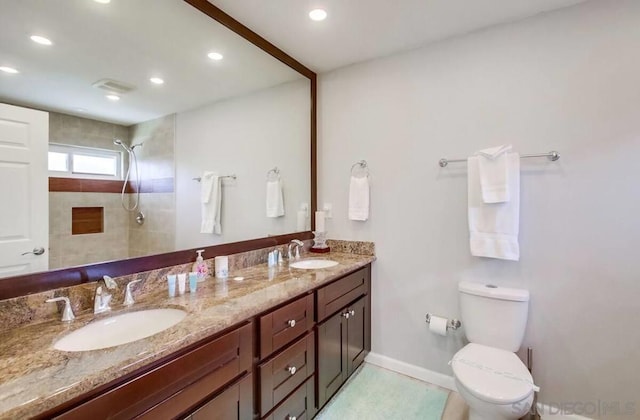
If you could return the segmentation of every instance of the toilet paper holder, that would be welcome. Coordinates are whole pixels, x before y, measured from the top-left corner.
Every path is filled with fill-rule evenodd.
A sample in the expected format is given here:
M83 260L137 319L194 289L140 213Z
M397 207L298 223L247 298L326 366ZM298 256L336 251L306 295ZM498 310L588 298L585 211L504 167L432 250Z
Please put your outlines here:
M456 330L461 327L461 323L459 320L455 319L448 319L447 322L447 330ZM428 313L426 315L426 323L430 324L432 314Z

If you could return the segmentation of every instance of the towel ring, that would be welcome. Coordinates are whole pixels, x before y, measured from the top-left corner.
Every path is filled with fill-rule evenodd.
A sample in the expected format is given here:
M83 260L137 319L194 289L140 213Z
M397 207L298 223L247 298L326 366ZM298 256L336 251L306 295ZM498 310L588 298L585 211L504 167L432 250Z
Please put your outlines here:
M358 168L364 171L365 171L365 176L369 176L369 169L366 160L360 160L352 165L351 170L351 175L354 175L354 169L358 169Z
M266 176L267 180L273 180L273 178L271 178L272 175L275 176L276 181L280 176L280 171L278 167L274 167L268 171Z

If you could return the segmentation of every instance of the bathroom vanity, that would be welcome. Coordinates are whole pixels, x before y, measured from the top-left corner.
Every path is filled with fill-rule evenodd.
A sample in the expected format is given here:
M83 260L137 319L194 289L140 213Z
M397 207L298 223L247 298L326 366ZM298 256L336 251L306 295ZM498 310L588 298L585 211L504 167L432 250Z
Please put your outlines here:
M167 298L165 293L138 297L131 311L162 307L180 308L188 312L186 318L175 326L153 336L113 348L82 352L63 352L53 349L51 344L61 337L91 321L93 314L79 316L70 326L57 321L18 328L1 347L0 365L14 364L15 374L0 385L0 393L13 395L0 401L0 418L53 418L64 419L109 418L276 419L311 419L363 360L370 348L370 266L375 257L351 254L332 253L322 257L340 262L338 266L317 270L300 270L282 266L275 273L263 264L238 270L232 274L245 277L243 281L209 279L200 285L196 294ZM20 353L15 346L19 334L23 339Z

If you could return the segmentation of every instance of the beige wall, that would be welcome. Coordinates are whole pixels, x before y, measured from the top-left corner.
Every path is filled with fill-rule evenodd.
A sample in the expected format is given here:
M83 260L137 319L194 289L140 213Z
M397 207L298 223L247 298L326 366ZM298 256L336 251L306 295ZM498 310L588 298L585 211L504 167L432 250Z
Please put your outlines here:
M447 363L464 342L463 330L445 337L430 334L423 319L427 311L452 318L459 317L457 282L467 280L529 289L531 293L530 315L524 346L534 348L534 379L541 388L541 403L620 403L620 412L581 412L585 416L612 419L638 419L640 415L640 329L635 325L640 309L640 290L638 254L640 199L638 160L640 149L640 2L632 0L593 1L509 25L503 25L406 53L348 67L319 77L319 203L333 203L333 217L326 225L333 238L375 241L378 260L373 264L372 301L372 351L420 367L449 375L453 374ZM521 153L538 153L556 149L563 157L556 163L534 158L522 161L520 233L521 261L513 262L471 257L468 243L466 165L460 162L441 169L437 163L440 158L463 158L480 149L509 142ZM365 223L347 220L348 169L358 160L367 159L371 173L371 219ZM624 414L625 404L635 404L633 410Z
M140 208L147 218L143 225L137 225L135 218L135 213L126 212L122 207L120 193L97 193L51 192L49 196L50 204L50 268L52 269L172 251L175 250L175 197L173 192L145 193L140 194ZM122 151L122 148L113 144L114 138L119 138L128 144L144 143L144 147L135 148L143 186L148 185L154 180L174 177L174 156L175 115L169 116L128 127L52 112L50 116L50 142ZM71 235L71 207L104 207L104 233L94 234ZM127 194L124 201L131 206L136 194ZM123 153L126 171L128 153ZM136 172L132 169L132 180Z
M50 269L53 269L119 259L129 258L128 229L128 215L122 208L119 194L94 193L56 192L49 192L50 229L50 251L49 255ZM72 207L104 207L104 233L71 235L71 211Z
M49 192L50 237L49 268L53 269L123 258L129 257L128 232L129 220L121 205L120 194L65 192ZM59 113L49 112L50 132L49 141L53 143L75 145L121 151L119 147L113 144L114 138L120 138L127 143L129 134L128 127ZM71 207L104 207L104 233L76 235L71 235Z
M133 215L129 221L129 253L131 257L175 251L175 192L163 192L161 193L144 193L140 194L139 210L145 214L146 219L144 225L138 225ZM138 158L138 167L143 188L152 184L154 180L165 179L169 178L173 180L175 176L174 146L175 138L175 113L161 118L134 125L129 128L130 144L144 143L142 147L137 147L135 151ZM130 208L134 205L136 194L130 194ZM132 180L135 180L135 173L132 169Z

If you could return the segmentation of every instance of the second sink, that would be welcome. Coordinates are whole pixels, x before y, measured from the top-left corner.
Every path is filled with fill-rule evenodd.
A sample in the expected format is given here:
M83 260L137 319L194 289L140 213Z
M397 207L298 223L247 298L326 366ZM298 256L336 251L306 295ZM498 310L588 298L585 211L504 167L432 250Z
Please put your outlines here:
M131 312L100 319L89 324L59 339L54 345L54 349L65 351L85 351L103 349L135 341L154 335L179 323L188 313L178 309L164 308L166 309L154 309Z
M319 269L332 267L338 265L338 262L332 260L322 259L304 259L306 260L295 261L297 262L290 263L290 267L300 269Z

